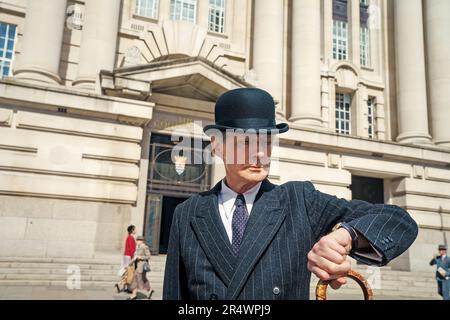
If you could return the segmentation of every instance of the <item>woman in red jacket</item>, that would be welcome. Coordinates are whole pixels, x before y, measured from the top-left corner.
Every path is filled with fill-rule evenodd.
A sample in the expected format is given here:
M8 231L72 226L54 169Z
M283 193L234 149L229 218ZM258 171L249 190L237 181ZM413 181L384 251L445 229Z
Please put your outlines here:
M122 261L122 266L119 272L119 276L121 276L121 279L119 283L115 284L116 290L117 288L118 293L127 290L127 285L126 281L127 277L127 270L130 264L134 257L136 249L135 230L135 225L131 225L127 227L128 235L126 240L125 245L124 255Z
M134 225L130 225L127 230L128 230L128 236L126 240L125 247L124 256L126 257L124 262L126 262L125 266L128 266L134 256L136 248L135 231L135 227Z

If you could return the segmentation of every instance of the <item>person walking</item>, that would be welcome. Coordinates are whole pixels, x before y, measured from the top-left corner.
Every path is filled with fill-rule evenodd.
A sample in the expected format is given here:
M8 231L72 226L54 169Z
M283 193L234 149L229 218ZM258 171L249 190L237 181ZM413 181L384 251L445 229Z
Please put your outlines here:
M123 291L127 291L127 278L130 264L134 257L136 248L135 231L135 225L130 225L127 229L128 235L126 239L125 244L124 254L122 258L122 263L121 268L117 274L122 278L119 282L114 285L118 293Z
M150 251L148 247L145 243L145 238L142 236L138 236L136 240L137 240L137 245L134 262L134 276L131 284L129 289L133 292L129 300L136 300L137 296L138 290L143 290L147 291L147 298L150 300L154 292L151 287L150 283L147 278L146 274L151 271L150 268L149 261L151 257Z
M450 300L450 292L449 294L450 288L450 259L447 255L447 245L439 245L438 249L439 251L439 256L435 255L430 262L430 266L436 265L436 279L438 287L438 293L442 296L444 300Z

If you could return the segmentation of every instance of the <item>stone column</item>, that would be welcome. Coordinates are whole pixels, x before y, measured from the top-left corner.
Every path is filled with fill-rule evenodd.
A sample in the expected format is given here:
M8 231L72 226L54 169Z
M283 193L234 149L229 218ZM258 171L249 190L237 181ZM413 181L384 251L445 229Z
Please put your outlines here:
M28 81L56 84L60 84L59 68L64 28L66 7L67 0L44 0L38 1L32 0L28 0L27 5L25 23L24 35L22 39L22 48L20 57L18 62L18 66L14 72L15 77Z
M291 115L289 120L301 124L309 126L322 126L321 113L321 102L320 51L321 47L319 33L320 27L320 1L300 0L294 0L293 5L292 53L292 72Z
M351 61L357 66L360 67L360 26L361 28L360 19L360 0L356 1L349 1L350 10L349 21L349 27L350 25L349 33L350 37L349 40L349 44L351 49L350 56Z
M145 125L143 132L143 136L141 144L141 156L139 170L138 190L137 201L136 207L132 207L131 224L136 225L136 233L139 235L143 234L144 227L145 211L147 197L147 184L149 165L150 144L151 138L151 130L150 125Z
M121 0L86 0L85 17L83 27L77 78L73 83L74 86L91 90L95 89L96 81L100 70L112 70L114 67L117 43L119 18Z
M209 0L198 0L198 4L196 18L196 24L205 29L208 30L209 18Z
M374 113L376 126L375 127L376 133L376 137L380 140L386 140L386 131L385 120L384 99L383 95L379 95L381 96L376 97Z
M322 44L323 48L323 58L324 64L328 65L329 61L332 57L332 49L333 27L333 17L332 0L323 0L323 19L322 28L323 40Z
M428 77L429 99L431 110L431 122L433 138L436 144L448 147L450 147L450 43L449 39L450 33L450 21L449 17L450 11L450 1L446 0L434 0L430 1L424 1L427 58L428 64Z
M159 1L159 17L161 21L171 20L170 19L170 1Z
M357 135L367 138L370 136L368 131L369 127L368 114L368 102L369 98L367 86L363 84L358 84L358 90L355 92L354 97L357 107L357 111L355 117L357 125ZM375 116L373 113L373 126L375 121ZM375 132L373 132L373 136L375 136ZM375 112L374 108L372 112Z
M431 143L431 137L429 134L427 108L427 101L423 31L422 4L422 0L395 0L394 5L395 17L396 61L397 95L398 126L399 130L398 142L409 143Z
M321 80L321 102L322 102L321 106L321 110L323 125L326 129L327 128L329 127L330 101L329 79L325 77L324 76Z
M331 131L335 132L335 124L336 118L335 114L336 98L336 90L337 82L335 78L334 77L330 77L328 78L329 98L328 103L330 107L329 110L329 121L328 126L327 128Z
M273 96L274 100L282 104L283 80L283 0L259 0L254 2L254 28L253 51L252 57L253 63L253 69L255 70L257 79L257 85L268 92ZM281 108L278 105L277 109Z

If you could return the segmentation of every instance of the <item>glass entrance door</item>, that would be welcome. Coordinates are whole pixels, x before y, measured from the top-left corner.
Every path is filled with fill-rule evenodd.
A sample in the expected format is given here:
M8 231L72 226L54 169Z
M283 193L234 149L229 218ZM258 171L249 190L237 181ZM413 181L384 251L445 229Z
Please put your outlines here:
M181 156L172 157L172 150L176 146L176 142L172 142L170 136L156 134L152 134L150 145L148 181L147 186L147 199L144 226L144 232L148 246L153 254L166 253L167 251L170 229L174 211L177 205L184 201L193 194L208 190L210 185L210 169L208 165L200 161L187 161L201 158L203 150L209 142L205 141L198 141L191 144L198 147L184 150ZM184 139L191 139L188 136Z
M159 250L160 231L161 219L162 199L162 195L158 194L148 194L147 197L146 211L145 216L144 231L146 242L152 254L158 254Z

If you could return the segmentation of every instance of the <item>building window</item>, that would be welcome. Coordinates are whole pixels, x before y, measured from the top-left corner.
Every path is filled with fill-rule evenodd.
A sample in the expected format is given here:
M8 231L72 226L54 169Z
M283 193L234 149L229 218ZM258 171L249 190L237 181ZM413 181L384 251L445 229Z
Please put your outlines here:
M333 23L333 59L340 60L346 60L348 56L348 26L347 22L339 21L334 20Z
M11 75L11 71L12 64L14 57L14 50L15 44L16 32L17 26L0 22L0 75L2 78L7 77Z
M136 0L135 14L140 16L152 18L156 19L157 17L158 4L158 0Z
M352 200L362 200L374 204L384 204L384 180L382 179L352 175L351 182Z
M349 94L340 93L336 93L336 99L335 116L336 132L338 133L350 135L351 133L351 98Z
M368 7L369 5L369 0L360 0L360 4L361 6L365 6Z
M360 42L360 64L363 66L370 66L370 42L368 22L369 16L369 12L368 8L369 4L369 0L361 0L360 3Z
M370 64L370 46L369 29L367 26L363 26L360 30L360 62L362 66L369 66Z
M347 0L333 0L333 39L332 37L333 45L333 59L338 60L347 60L348 56L348 23L347 4Z
M224 16L225 18L225 0L209 0L209 20L208 27L209 31L217 32L220 33L224 33L225 21Z
M171 0L170 13L172 21L173 20L178 20L191 22L195 23L196 19L196 15L197 1L195 0Z
M368 110L368 135L370 139L375 138L375 122L374 103L374 98L370 97L369 98L367 102Z

